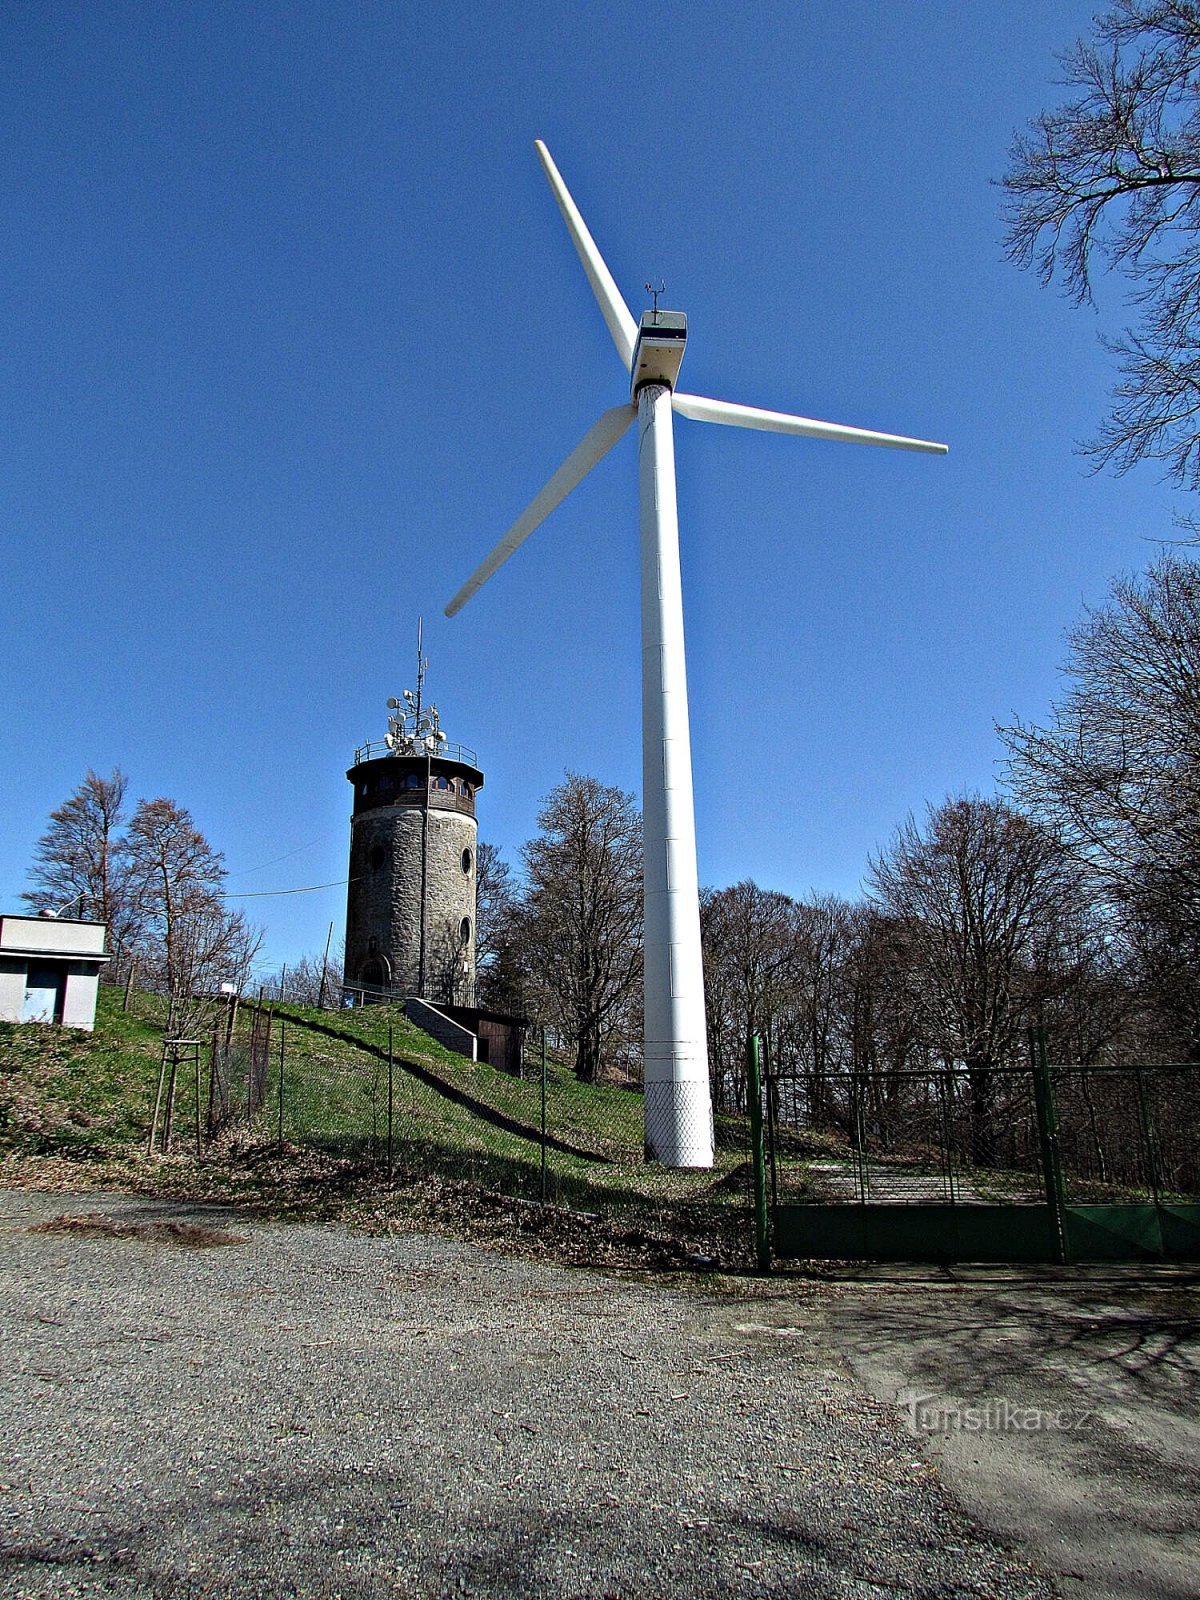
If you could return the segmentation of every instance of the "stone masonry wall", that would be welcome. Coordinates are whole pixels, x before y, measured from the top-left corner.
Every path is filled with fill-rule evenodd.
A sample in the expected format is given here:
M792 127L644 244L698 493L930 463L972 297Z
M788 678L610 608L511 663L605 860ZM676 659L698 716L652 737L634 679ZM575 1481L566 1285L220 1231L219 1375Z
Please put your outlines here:
M455 811L406 806L386 806L359 814L352 823L348 895L345 978L349 985L366 981L365 971L374 957L390 961L390 986L405 995L420 993L420 931L422 827L428 817L426 884L426 999L469 1005L474 1003L477 825L474 818ZM464 870L464 852L469 852L469 868Z

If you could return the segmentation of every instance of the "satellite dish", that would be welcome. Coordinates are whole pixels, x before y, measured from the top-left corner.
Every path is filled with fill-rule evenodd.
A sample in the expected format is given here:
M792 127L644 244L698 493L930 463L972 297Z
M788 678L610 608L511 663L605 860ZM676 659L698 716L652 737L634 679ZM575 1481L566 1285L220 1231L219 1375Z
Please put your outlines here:
M395 710L399 708L399 701L394 697L389 697L386 703L388 710Z

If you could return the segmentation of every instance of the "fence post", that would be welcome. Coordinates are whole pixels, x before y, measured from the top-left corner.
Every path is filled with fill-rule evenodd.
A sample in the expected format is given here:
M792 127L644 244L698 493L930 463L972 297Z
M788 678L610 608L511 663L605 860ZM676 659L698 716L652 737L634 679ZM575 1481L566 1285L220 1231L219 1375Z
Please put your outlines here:
M751 1034L747 1042L747 1068L754 1189L756 1259L759 1271L769 1272L771 1264L763 1130L762 1083L760 1064L761 1039L757 1034Z
M387 1167L390 1182L394 1174L393 1115L394 1077L393 1024L389 1021L388 1030L388 1076L387 1099Z
M766 1140L767 1156L770 1173L770 1203L773 1208L778 1208L778 1109L777 1104L778 1092L777 1081L773 1073L771 1052L767 1052L763 1073L766 1108Z
M936 1073L943 1166L943 1179L949 1202L953 1206L957 1201L953 1135L951 1116L952 1078L949 1069Z
M194 1045L195 1117L196 1156L198 1161L202 1158L201 1094L202 1069L201 1060L201 1045L198 1040Z
M225 1106L224 1084L227 1074L222 1074L219 1062L220 1040L220 1019L214 1021L213 1039L210 1054L207 1124L209 1136L213 1136L217 1123L215 1099L219 1085L221 1087L222 1103L222 1121L224 1120Z
M280 1023L278 1103L277 1113L278 1119L278 1144L282 1150L284 1139L284 1093L286 1022L281 1016Z
M1047 1034L1044 1027L1038 1026L1029 1030L1033 1084L1047 1206L1050 1210L1059 1262L1066 1265L1070 1259L1065 1217L1065 1191L1059 1146L1057 1116L1048 1058Z
M540 1166L540 1191L542 1204L546 1201L547 1189L546 1140L547 1076L546 1029L543 1023L540 1031L541 1053L541 1143Z
M168 1042L164 1038L163 1043L158 1080L147 1147L147 1154L153 1156L155 1140L157 1134L167 1072Z

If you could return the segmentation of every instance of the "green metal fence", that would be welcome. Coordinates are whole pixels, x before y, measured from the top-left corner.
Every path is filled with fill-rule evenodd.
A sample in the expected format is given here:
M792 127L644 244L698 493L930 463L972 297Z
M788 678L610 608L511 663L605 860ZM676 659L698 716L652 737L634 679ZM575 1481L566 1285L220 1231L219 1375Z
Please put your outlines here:
M1200 1258L1200 1066L1130 1065L1095 1067L1051 1064L1044 1033L1035 1033L1027 1065L991 1069L951 1067L824 1076L766 1073L774 1252L777 1256L928 1260L1039 1261Z

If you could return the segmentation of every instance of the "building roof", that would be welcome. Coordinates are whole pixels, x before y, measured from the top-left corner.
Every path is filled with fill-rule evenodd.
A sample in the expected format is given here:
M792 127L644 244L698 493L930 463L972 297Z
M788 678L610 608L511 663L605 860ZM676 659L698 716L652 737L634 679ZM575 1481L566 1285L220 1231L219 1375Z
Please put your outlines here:
M106 925L101 922L45 916L32 916L17 914L0 914L0 954L35 955L39 957L104 962L110 958L105 952Z

